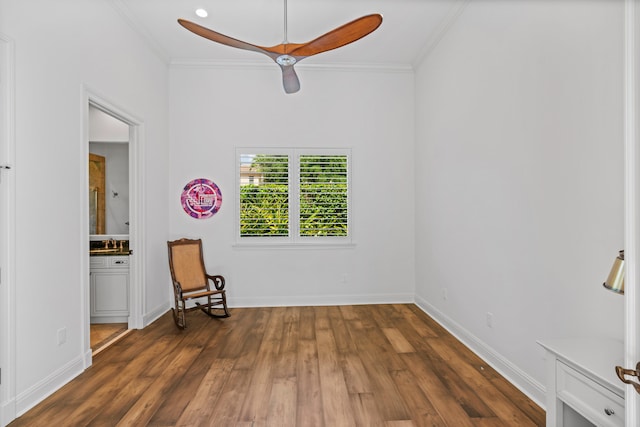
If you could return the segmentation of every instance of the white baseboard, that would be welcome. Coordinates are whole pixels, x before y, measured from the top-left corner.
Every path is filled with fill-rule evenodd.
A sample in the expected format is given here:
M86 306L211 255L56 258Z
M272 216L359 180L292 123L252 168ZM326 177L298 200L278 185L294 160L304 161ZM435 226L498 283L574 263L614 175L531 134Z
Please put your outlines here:
M156 320L169 310L171 307L169 303L165 303L157 307L153 310L147 313L143 317L142 328L143 328L154 322Z
M238 298L228 297L228 304L230 308L237 307L267 307L300 306L318 306L341 305L383 304L404 303L414 303L414 294L380 294L378 295L339 295L311 296L261 297L245 297Z
M80 374L84 371L83 362L84 357L80 355L47 377L35 384L24 392L19 394L16 399L16 415L19 416L25 413Z
M427 301L416 295L415 298L415 304L422 310L442 326L450 333L504 377L539 406L544 409L545 405L546 387L542 384L516 366L507 359L485 343L431 305Z

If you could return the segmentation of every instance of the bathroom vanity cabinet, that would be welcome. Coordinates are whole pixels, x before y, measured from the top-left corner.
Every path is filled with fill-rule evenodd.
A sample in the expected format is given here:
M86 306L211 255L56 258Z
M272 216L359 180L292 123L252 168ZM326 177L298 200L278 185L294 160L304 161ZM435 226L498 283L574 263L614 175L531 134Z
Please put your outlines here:
M90 256L90 313L91 323L128 323L129 309L129 256Z

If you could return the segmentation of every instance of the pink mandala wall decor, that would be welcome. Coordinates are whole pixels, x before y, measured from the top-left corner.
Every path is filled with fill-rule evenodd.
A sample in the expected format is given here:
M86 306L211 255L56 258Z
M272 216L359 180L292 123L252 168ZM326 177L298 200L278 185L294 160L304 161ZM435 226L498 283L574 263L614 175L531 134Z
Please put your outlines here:
M189 216L198 219L205 219L210 217L219 211L222 201L222 194L220 189L213 181L202 178L191 180L184 188L181 197L181 203L184 210Z

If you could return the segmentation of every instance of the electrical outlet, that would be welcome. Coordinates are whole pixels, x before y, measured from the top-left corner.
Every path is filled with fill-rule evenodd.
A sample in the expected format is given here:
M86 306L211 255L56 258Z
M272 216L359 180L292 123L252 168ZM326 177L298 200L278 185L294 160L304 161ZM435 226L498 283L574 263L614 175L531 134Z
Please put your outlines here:
M447 294L447 290L446 288L442 288L441 290L441 294L442 300L447 300L448 295Z
M59 346L65 343L66 341L66 327L64 327L57 330L57 343Z
M493 315L491 312L487 312L486 315L486 323L487 327L492 328L493 326Z

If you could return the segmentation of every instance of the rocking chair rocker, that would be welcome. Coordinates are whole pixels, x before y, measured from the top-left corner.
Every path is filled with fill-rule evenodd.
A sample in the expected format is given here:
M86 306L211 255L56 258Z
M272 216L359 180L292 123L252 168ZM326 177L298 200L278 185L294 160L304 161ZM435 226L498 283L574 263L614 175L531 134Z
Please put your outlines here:
M172 310L175 323L178 328L186 329L186 312L198 308L211 317L225 318L230 316L227 308L224 277L220 275L210 275L206 273L204 264L201 239L182 239L168 242L169 265L173 284L175 306ZM195 302L195 306L187 308L186 304L188 300L196 299L206 298L206 303ZM214 289L211 288L209 281L214 284Z

